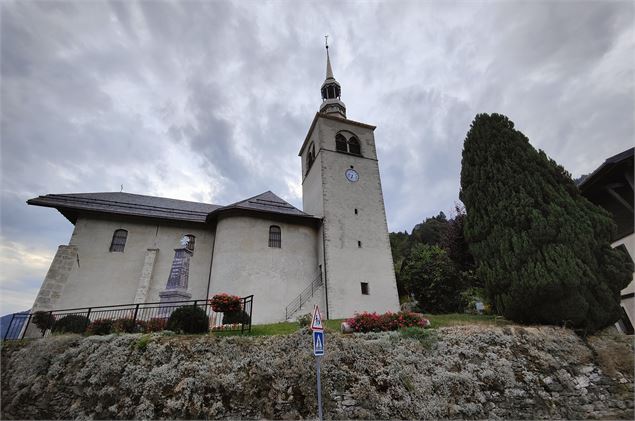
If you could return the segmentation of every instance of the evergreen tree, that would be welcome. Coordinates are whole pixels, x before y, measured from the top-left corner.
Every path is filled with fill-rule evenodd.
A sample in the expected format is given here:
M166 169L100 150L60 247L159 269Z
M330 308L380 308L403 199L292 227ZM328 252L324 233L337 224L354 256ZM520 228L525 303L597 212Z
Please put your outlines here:
M478 277L483 280L496 309L509 319L521 322L562 324L592 331L614 323L620 316L620 290L626 287L632 275L633 263L623 251L612 249L609 244L614 225L609 214L583 198L566 171L542 151L536 151L522 133L514 129L514 125L506 116L495 114L478 114L472 124L464 143L461 178L461 198L467 210L464 233L478 265Z
M469 250L468 244L464 236L464 227L466 215L464 207L457 204L455 207L456 216L448 221L448 225L440 242L440 246L445 250L450 258L455 264L458 270L462 272L471 271L475 269L475 264L474 259Z

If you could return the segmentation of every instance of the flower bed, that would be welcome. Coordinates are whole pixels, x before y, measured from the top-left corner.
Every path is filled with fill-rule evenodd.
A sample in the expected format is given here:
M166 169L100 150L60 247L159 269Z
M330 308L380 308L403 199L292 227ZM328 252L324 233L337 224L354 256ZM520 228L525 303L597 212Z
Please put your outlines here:
M241 310L241 299L239 296L223 293L214 295L210 301L213 311L218 312L235 312Z
M351 327L354 332L375 332L396 330L407 327L417 327L424 328L429 326L430 322L419 314L411 312L399 312L397 313L389 312L382 314L364 312L356 314L345 322Z

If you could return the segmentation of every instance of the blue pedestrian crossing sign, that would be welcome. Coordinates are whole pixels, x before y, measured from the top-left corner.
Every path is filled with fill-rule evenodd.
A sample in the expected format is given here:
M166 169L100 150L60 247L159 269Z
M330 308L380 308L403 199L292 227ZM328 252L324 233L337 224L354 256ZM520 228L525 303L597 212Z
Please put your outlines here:
M324 354L324 333L323 331L319 331L315 330L317 331L313 331L313 352L315 356L323 356Z

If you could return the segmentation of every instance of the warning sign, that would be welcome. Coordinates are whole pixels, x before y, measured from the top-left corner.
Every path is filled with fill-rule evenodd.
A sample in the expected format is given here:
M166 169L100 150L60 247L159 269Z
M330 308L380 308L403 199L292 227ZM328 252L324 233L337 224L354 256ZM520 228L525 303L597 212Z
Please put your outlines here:
M320 313L318 305L315 305L311 324L311 329L315 331L317 330L321 331L324 329L322 321L321 313Z

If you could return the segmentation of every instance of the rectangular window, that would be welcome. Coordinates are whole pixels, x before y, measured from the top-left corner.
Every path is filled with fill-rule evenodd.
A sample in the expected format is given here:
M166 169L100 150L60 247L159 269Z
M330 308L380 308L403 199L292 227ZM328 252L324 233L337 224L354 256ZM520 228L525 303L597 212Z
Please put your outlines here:
M358 209L356 207L354 210L355 215L359 214L358 213Z
M361 282L361 294L364 295L369 295L369 284L366 282Z
M358 248L361 248L362 246L362 245L361 241L358 241Z
M279 226L272 226L274 225L270 226L269 235L269 247L276 248L281 248L281 230Z

